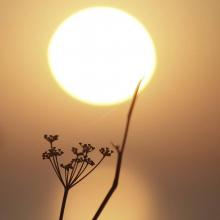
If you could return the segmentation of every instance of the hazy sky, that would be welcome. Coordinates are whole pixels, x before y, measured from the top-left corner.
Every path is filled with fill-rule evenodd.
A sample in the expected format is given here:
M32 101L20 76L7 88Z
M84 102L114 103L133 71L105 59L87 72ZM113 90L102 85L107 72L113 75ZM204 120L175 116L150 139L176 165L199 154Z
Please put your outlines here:
M89 6L106 5L117 7L137 17L148 29L154 41L157 50L158 62L155 74L149 85L139 97L134 114L122 169L123 177L115 194L101 219L112 220L219 220L220 212L220 94L219 40L220 36L220 2L216 0L203 1L195 0L169 0L165 1L151 0L99 0L43 0L34 1L22 0L0 0L0 101L0 146L1 150L0 171L0 220L46 220L57 219L62 195L62 188L52 171L48 161L41 160L41 153L47 148L47 144L42 138L45 133L51 134L58 133L61 137L59 143L67 153L71 147L80 141L98 146L108 145L112 141L120 143L126 115L129 103L108 107L98 107L85 104L73 99L62 91L51 75L46 57L49 40L56 27L68 16L78 10ZM115 157L108 159L97 172L71 192L68 202L65 220L86 220L91 218L110 184Z

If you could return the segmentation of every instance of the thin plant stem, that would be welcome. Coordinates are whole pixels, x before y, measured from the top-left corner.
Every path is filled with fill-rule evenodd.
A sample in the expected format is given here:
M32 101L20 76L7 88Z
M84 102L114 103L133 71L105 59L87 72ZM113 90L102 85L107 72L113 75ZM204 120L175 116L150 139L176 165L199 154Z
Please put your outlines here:
M53 168L55 173L62 184L64 187L65 185L63 181L62 177L58 176L60 175L58 174L56 169L51 159L49 159L50 162Z
M75 174L78 164L78 163L76 160L75 162L70 175L69 182L68 184L71 185L72 180Z
M76 176L73 180L73 182L77 179L78 179L79 176L83 168L85 162L82 162L82 163L78 171Z
M120 174L122 161L125 147L127 139L130 123L133 111L137 97L141 82L143 81L141 80L140 80L137 85L136 89L134 93L132 101L128 112L126 124L122 141L121 149L119 146L113 145L115 148L117 152L117 161L115 174L114 179L112 185L104 199L99 207L92 220L97 220L100 215L104 209L109 200L116 189L118 185Z
M103 160L105 157L104 155L100 160L90 171L77 181L71 184L71 188L72 187L79 183L80 182L91 173L96 169Z
M78 174L77 179L82 175L88 166L88 164L86 164L86 166L82 169L81 173Z
M62 177L59 166L59 164L57 156L55 156L55 159L58 169L59 176L63 183L64 183Z
M49 135L45 134L44 137L50 144L50 148L42 154L43 160L47 159L49 160L54 171L56 175L62 184L64 189L64 192L60 211L59 220L63 220L66 203L69 191L72 187L79 183L93 171L97 168L98 165L103 161L105 157L108 157L112 155L113 151L107 147L98 149L102 155L102 156L97 164L87 155L95 149L91 144L85 144L79 143L82 148L79 152L77 148L73 147L72 150L74 157L69 163L65 164L60 164L58 158L60 156L64 153L62 150L53 146L54 141L58 140L58 135ZM86 172L88 165L93 166L90 170ZM86 173L83 175L84 171ZM61 171L60 166L62 169Z
M83 165L82 163L82 166L81 166L79 171L78 172L76 176L73 180L72 182L74 183L82 174L85 170L87 168L88 164L85 164L87 165L83 168L84 163Z
M64 212L67 198L69 190L69 188L67 187L64 188L64 193L61 207L59 220L63 220Z
M51 164L54 164L54 170L57 170L55 171L62 184L64 185L64 183L60 170L57 156L52 156L53 163L51 160ZM51 141L50 146L51 150L53 148L53 144Z

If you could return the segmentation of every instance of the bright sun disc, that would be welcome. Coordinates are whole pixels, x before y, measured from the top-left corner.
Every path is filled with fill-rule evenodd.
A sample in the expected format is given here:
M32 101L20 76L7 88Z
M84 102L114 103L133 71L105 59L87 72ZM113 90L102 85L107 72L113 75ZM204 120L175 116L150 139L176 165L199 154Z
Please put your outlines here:
M55 78L61 87L70 95L84 102L97 105L109 105L119 103L124 101L131 97L139 80L144 77L144 81L142 84L142 90L150 80L153 74L156 62L156 55L152 39L145 28L137 19L122 11L114 8L104 7L94 7L86 9L74 14L65 20L56 30L50 42L48 52L49 65Z

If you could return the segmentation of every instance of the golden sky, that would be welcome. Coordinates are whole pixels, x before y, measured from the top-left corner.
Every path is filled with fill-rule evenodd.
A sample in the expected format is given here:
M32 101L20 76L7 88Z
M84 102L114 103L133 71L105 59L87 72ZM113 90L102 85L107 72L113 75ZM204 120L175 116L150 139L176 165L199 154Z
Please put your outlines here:
M57 218L63 189L53 174L47 161L42 161L41 154L47 147L43 134L59 134L61 138L59 142L66 152L80 141L98 146L108 145L112 141L120 143L126 115L129 103L108 107L97 107L82 103L65 94L52 77L47 60L47 49L49 41L55 29L63 20L74 12L86 7L99 5L112 6L126 11L139 19L148 29L156 47L158 62L155 74L149 85L139 97L133 117L122 169L124 176L106 211L104 220L129 220L127 216L123 216L123 210L130 212L133 220L218 220L220 215L220 147L220 88L219 47L220 31L220 2L216 0L203 1L195 0L169 0L165 1L151 0L65 0L31 0L0 0L0 7L0 101L0 145L1 149L0 172L0 220L49 220ZM111 171L115 157L105 161L100 170L70 193L65 220L90 218L101 199L95 197L97 188L103 187L103 194L111 182ZM87 187L89 188L89 199L82 191ZM104 169L108 169L109 177L102 173ZM135 198L134 207L131 208L132 198ZM81 213L89 215L80 218ZM88 211L82 209L84 204Z

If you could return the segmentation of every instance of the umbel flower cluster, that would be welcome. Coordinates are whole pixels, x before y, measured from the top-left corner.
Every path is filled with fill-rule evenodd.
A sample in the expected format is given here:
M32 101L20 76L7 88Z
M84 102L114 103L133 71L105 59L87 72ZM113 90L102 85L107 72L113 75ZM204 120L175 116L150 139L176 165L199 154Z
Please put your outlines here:
M103 148L99 149L102 156L100 160L96 164L89 156L90 152L92 152L95 148L90 144L85 144L79 143L80 149L74 147L72 148L73 158L69 163L65 164L60 164L58 159L64 152L60 149L53 146L53 142L58 141L58 135L44 135L44 137L50 144L50 148L42 154L43 159L49 160L57 176L61 182L64 188L63 198L61 207L59 220L63 220L65 206L69 190L71 188L81 181L87 176L103 161L105 157L109 157L114 152L108 148ZM114 179L110 188L100 205L92 219L93 220L97 220L104 209L106 205L115 191L118 185L121 169L122 161L126 144L129 129L131 118L136 101L140 85L141 86L142 78L138 83L133 95L129 110L128 109L127 119L125 127L122 141L121 146L112 144L116 151L117 157L116 167Z
M105 158L110 156L113 152L112 150L107 147L105 148L100 148L99 151L100 152L102 156L98 162L96 164L89 156L90 153L96 149L91 144L87 144L79 143L80 148L72 147L72 150L73 158L69 163L65 164L60 164L59 161L59 157L65 153L61 150L61 149L54 146L54 142L58 140L59 135L44 135L44 138L49 142L50 146L50 148L42 154L42 157L45 161L45 159L49 160L52 166L54 171L62 184L64 187L70 189L82 180L92 172L104 159Z

